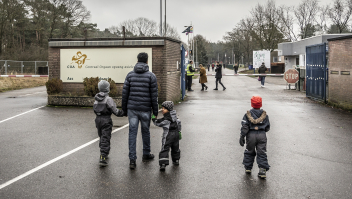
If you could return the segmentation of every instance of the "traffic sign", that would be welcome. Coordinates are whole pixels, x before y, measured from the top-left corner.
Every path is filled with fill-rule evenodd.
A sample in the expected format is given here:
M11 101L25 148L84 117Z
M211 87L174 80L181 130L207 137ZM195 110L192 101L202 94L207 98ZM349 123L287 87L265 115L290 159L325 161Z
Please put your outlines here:
M299 78L299 72L295 69L290 69L284 73L284 80L289 84L294 84L298 82Z

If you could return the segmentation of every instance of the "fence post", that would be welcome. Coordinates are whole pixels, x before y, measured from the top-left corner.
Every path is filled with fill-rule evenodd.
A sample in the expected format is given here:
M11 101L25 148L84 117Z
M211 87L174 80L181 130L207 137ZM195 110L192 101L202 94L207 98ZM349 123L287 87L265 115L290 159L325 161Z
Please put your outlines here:
M35 76L37 72L37 62L35 60Z
M5 66L4 64L5 68L5 75L7 75L7 60L5 60Z
M23 69L24 65L23 67L23 61L21 61L21 73L23 76Z

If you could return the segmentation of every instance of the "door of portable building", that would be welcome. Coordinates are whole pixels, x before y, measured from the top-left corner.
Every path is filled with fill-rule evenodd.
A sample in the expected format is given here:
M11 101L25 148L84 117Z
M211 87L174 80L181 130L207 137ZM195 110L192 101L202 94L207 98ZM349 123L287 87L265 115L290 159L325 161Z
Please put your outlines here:
M319 44L306 47L306 96L310 98L321 100L325 100L323 101L326 102L326 84L327 80L326 53L326 43L321 43L323 44Z
M184 100L185 95L186 91L185 88L186 90L185 74L186 63L184 62L186 62L185 57L185 49L182 44L181 47L181 65L180 63L181 67L181 82L182 100Z

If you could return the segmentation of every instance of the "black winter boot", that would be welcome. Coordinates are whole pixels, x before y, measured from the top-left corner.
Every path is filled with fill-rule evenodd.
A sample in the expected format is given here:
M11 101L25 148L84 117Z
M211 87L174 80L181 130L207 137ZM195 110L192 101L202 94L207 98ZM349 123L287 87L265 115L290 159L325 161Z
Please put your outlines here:
M136 161L134 160L130 160L130 164L129 165L130 169L132 169L132 170L136 168Z
M258 176L263 179L267 178L266 177L266 169L262 168L259 168L259 171Z
M108 164L106 160L107 158L105 156L101 155L100 158L99 164L101 167L105 167L109 165Z
M148 154L150 155L143 155L142 160L144 162L151 160L155 159L154 158L154 155L152 154Z
M164 164L163 163L160 167L160 171L165 171L166 165Z

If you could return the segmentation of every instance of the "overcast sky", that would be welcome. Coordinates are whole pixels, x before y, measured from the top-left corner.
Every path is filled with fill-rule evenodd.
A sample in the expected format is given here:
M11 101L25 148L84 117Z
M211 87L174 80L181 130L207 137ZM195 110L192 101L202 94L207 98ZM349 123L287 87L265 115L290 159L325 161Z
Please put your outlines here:
M192 23L194 27L194 33L203 35L209 40L215 42L223 39L225 33L232 30L241 19L249 15L250 10L258 3L264 4L267 0L167 0L167 23L175 27L180 33L182 41L187 41L187 36L181 33L185 28L183 27ZM97 23L99 29L104 30L104 29L114 25L119 25L123 20L135 19L139 17L145 17L160 23L160 0L83 0L83 3L91 13L91 23ZM302 1L296 0L276 0L277 5L297 5ZM323 5L330 4L334 0L320 0L320 4ZM164 4L165 0L163 0L163 22L164 20Z

